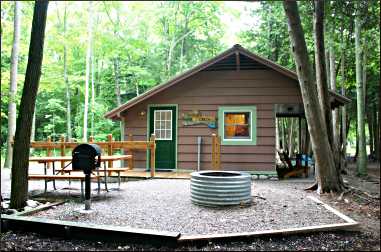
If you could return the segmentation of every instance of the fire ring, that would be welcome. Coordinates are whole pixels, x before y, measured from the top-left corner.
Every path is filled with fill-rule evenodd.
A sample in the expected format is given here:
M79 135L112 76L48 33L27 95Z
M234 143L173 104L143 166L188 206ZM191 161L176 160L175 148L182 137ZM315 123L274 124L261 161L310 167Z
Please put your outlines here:
M250 174L241 172L231 171L203 171L199 172L195 172L191 173L191 199L192 203L199 205L212 207L227 206L247 204L251 203L252 198L251 195L251 178Z

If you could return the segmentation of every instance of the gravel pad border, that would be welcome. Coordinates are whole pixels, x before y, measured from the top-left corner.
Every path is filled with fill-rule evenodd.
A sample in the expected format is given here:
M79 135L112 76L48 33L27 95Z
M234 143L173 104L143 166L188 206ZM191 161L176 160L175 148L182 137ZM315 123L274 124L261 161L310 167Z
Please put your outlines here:
M253 181L252 187L253 203L250 207L232 207L221 209L212 209L193 205L190 201L189 180L181 180L155 179L123 183L120 191L113 191L106 194L104 199L93 202L94 213L83 215L74 210L83 207L83 203L69 202L61 206L34 214L36 216L52 219L104 225L128 226L134 228L179 232L185 237L228 236L233 234L246 236L272 230L279 232L284 232L288 230L307 230L313 227L321 227L325 225L328 229L335 228L335 224L344 227L348 226L346 220L329 210L322 204L309 199L310 193L303 191L306 183L298 183L274 181ZM358 224L353 221L352 226Z

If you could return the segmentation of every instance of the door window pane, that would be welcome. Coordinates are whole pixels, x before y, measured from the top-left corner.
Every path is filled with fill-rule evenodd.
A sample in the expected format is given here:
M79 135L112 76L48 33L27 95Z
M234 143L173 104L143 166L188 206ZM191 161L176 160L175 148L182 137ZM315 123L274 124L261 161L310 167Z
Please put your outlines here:
M172 110L155 110L154 115L154 133L157 140L172 140Z

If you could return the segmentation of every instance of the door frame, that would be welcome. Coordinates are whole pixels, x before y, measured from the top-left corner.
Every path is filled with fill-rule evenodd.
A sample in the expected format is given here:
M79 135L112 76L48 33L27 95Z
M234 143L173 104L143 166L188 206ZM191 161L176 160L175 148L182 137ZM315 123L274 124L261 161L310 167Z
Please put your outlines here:
M177 172L178 166L178 126L179 128L178 115L179 111L178 108L178 104L148 104L147 107L147 128L146 132L147 136L147 141L151 140L150 139L150 109L153 107L159 107L157 108L164 107L175 107L176 109L175 118L176 124L175 131L176 135L175 144L175 169ZM150 157L149 152L147 149L146 156L146 167L148 170L150 165L149 162L148 163ZM155 169L156 171L156 166Z

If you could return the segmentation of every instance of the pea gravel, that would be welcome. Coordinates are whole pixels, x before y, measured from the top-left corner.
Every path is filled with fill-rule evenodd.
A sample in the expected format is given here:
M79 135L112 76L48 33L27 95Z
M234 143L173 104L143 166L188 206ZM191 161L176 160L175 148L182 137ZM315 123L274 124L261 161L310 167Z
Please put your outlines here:
M77 211L84 208L84 204L77 201L71 201L67 203L45 211L39 212L33 215L52 219L67 220L87 223L126 226L158 230L179 232L183 234L205 234L243 232L300 227L325 224L339 223L343 221L320 205L307 198L308 193L302 190L307 184L303 183L264 181L253 181L252 186L253 203L249 206L239 206L223 208L207 208L192 204L190 200L190 180L180 180L152 179L154 180L134 181L123 183L119 191L112 191L102 194L97 200L93 200L92 205L93 212L89 214L84 214Z

